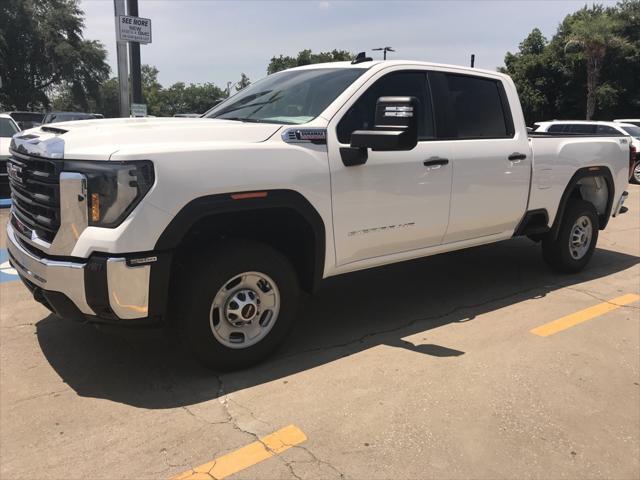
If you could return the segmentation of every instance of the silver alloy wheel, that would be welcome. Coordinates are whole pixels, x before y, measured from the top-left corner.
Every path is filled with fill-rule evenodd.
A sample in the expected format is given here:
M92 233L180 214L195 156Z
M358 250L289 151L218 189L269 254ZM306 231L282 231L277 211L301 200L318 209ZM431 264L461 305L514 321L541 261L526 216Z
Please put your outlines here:
M569 250L573 259L578 260L582 259L588 251L591 244L593 233L593 226L591 220L588 216L582 216L577 219L572 228L569 240Z
M217 293L212 303L210 311L210 327L215 338L224 346L235 349L241 349L249 347L259 342L271 331L277 320L280 308L280 295L277 285L268 275L258 272L245 272L230 279Z
M640 183L640 161L636 163L636 164L633 171L633 176L636 182L639 183Z

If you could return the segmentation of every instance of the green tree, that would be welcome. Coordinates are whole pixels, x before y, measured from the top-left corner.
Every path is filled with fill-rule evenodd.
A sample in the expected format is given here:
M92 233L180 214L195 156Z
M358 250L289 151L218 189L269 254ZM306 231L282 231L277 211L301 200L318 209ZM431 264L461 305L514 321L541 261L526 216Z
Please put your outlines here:
M616 8L610 13L617 19L620 29L618 33L628 41L624 47L616 46L612 47L603 68L603 78L610 82L614 79L618 89L618 102L616 106L608 109L611 119L615 116L624 117L630 117L639 113L640 111L640 0L624 0L618 4Z
M150 114L161 116L172 116L178 113L203 113L209 109L222 99L226 97L226 92L215 85L211 83L185 85L183 82L178 82L165 89L161 89L158 94L157 101L152 104L148 104Z
M505 54L505 67L499 69L512 77L518 89L527 123L551 119L569 119L586 118L589 108L594 108L589 118L610 119L636 116L640 107L640 0L624 0L613 7L607 8L599 7L583 8L565 17L550 41L546 41L539 30L534 29L521 44L518 52ZM586 109L588 93L587 56L583 48L585 44L576 42L578 35L582 35L586 23L590 23L595 17L594 24L588 28L600 31L596 24L604 23L613 31L605 34L607 46L599 64L600 68L595 89L591 83L591 92L595 91L595 102L592 96ZM603 16L606 20L596 20Z
M576 14L576 18L573 22L565 46L565 52L577 52L584 57L586 64L587 81L586 86L586 120L592 119L595 112L602 68L607 51L612 47L623 47L628 45L627 40L618 34L621 28L620 21L601 6L595 5L590 8L585 7ZM612 87L608 85L607 89L610 96Z
M267 73L270 74L286 69L310 64L343 61L349 61L353 59L354 55L348 51L335 49L329 52L322 52L315 54L309 48L299 52L296 58L282 55L272 57L267 68Z
M161 115L162 86L158 80L158 69L154 66L143 64L141 67L141 78L143 102L147 104L147 109L149 115Z
M236 91L239 91L251 84L251 82L249 78L245 73L241 73L241 79L236 83L235 87Z
M539 29L535 28L519 46L519 51L515 53L508 52L505 57L505 67L498 69L502 72L510 74L512 78L517 85L520 99L525 116L529 121L538 121L543 119L549 109L549 89L551 85L550 76L551 72L548 66L548 57L546 50L548 42Z
M67 100L87 111L90 107L90 99L98 99L101 83L108 78L109 68L106 62L106 50L100 42L83 39L82 33L84 25L82 10L78 7L77 0L0 0L0 74L2 78L2 87L0 91L0 102L5 108L36 109L49 107L50 101L48 95L57 91L66 90Z
M101 91L98 105L95 110L95 113L101 113L107 118L116 118L120 116L119 89L119 80L116 78L111 78L105 81L101 86Z

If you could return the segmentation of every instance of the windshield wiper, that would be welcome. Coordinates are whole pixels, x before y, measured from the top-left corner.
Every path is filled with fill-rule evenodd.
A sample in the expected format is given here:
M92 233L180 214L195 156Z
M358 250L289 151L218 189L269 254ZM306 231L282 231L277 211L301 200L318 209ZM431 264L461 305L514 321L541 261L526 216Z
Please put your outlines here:
M248 104L238 105L232 108L227 108L227 109L223 111L218 113L215 117L209 117L212 118L225 118L221 116L244 108L248 108L256 106L263 106L267 104L271 103L275 100L266 100L268 101L261 102L257 102Z
M218 119L223 120L239 121L247 123L261 123L261 121L262 120L253 118L233 117L223 118L217 117Z

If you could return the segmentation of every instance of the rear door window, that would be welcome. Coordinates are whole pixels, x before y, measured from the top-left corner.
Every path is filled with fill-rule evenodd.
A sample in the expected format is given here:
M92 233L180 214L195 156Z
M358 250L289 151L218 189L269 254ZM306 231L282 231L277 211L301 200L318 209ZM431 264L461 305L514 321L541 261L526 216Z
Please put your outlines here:
M502 82L489 78L467 75L433 72L428 75L433 96L438 138L450 139L513 138L515 131L511 113Z

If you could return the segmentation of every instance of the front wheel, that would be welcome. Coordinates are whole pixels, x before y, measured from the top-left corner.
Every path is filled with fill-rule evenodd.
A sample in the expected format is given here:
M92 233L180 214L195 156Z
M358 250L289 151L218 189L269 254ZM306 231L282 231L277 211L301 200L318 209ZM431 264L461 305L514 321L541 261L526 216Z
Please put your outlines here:
M543 259L554 269L563 273L574 273L583 269L589 261L595 249L598 237L599 227L599 221L597 212L593 204L582 200L573 200L567 205L557 237L553 239L548 236L542 242Z
M184 307L181 320L187 342L198 359L208 367L218 370L234 370L255 364L272 352L282 341L290 329L297 313L299 290L295 271L288 259L277 251L263 244L239 240L231 240L218 246L214 252L201 255L190 264L186 271L189 276L181 296Z

